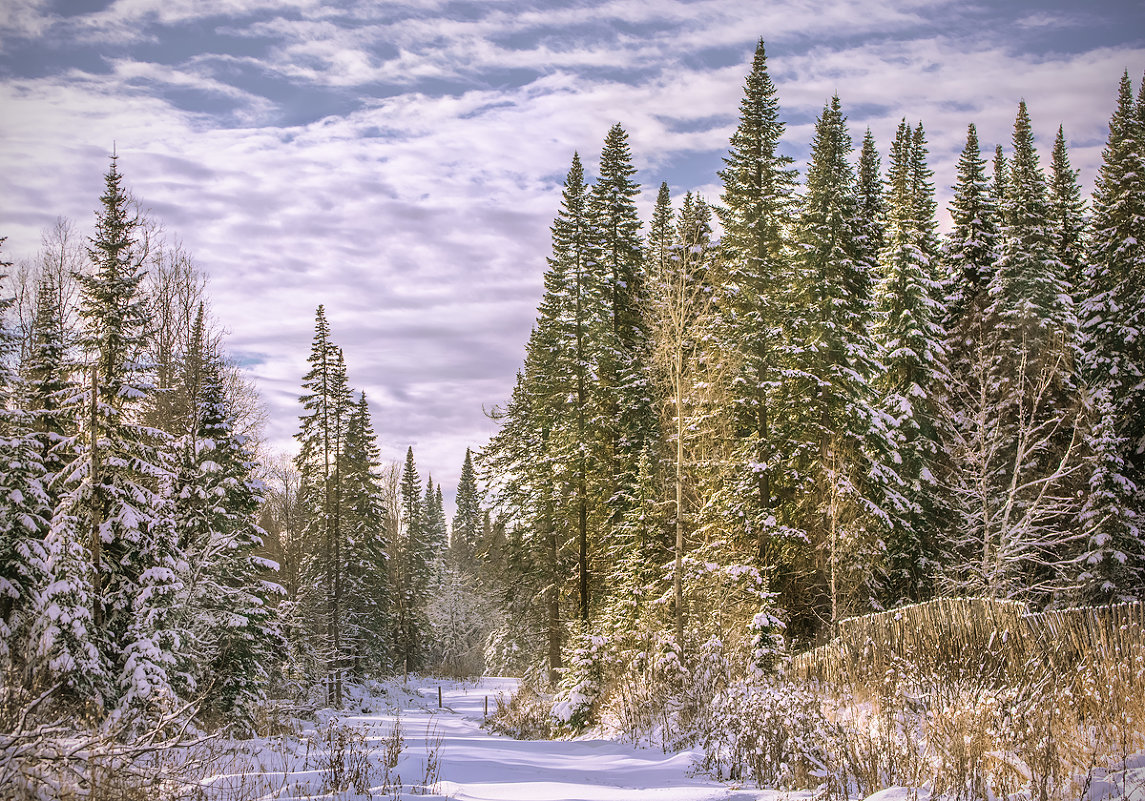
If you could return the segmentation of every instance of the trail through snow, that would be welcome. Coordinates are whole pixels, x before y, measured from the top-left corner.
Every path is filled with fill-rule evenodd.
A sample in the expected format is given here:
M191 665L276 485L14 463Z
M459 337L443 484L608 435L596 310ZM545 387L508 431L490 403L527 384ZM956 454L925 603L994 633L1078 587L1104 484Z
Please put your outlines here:
M407 750L425 756L425 741L441 737L438 796L463 801L675 801L707 801L711 799L753 800L763 797L757 792L736 791L701 775L694 775L691 752L664 754L658 750L642 749L609 740L520 741L488 732L481 727L486 697L491 711L495 710L498 694L506 699L516 690L516 679L488 678L474 685L442 683L443 710L436 709L437 683L419 688L429 707L402 710L402 726L407 738ZM359 725L380 722L385 730L392 725L392 716L371 715L359 717L349 716L346 722Z
M453 799L457 801L809 801L812 792L782 792L722 784L695 771L693 751L666 754L610 740L592 739L522 741L495 734L482 728L486 699L492 712L499 696L507 700L517 688L517 679L487 678L474 682L421 681L405 687L396 682L376 685L368 693L354 686L345 712L323 711L297 735L236 742L240 752L224 751L216 764L221 770L201 783L209 801L311 801L324 798L339 801L416 801L420 799ZM1117 772L1095 770L1082 801L1145 801L1145 755L1143 751ZM930 793L923 789L887 788L865 801L928 801ZM383 767L387 743L392 742L395 723L399 723L404 747L391 772ZM331 787L332 765L342 771L342 784ZM438 709L438 687L444 703Z
M366 696L353 701L362 710L339 713L336 718L339 726L351 726L366 738L360 747L370 760L368 788L364 793L351 788L333 793L324 785L329 748L313 725L289 748L284 740L263 740L249 752L250 763L208 780L208 797L229 798L241 786L240 797L268 801L298 801L315 798L354 799L451 799L469 801L774 801L782 794L721 784L693 770L693 752L665 753L608 740L521 741L494 734L482 728L486 697L492 713L499 695L507 700L516 688L517 680L489 678L467 683L421 681L412 693L396 691L394 685L387 685L385 699ZM398 717L405 748L393 773L401 776L401 790L392 782L383 786L382 753ZM439 740L437 781L425 786L425 764ZM443 708L437 709L438 685L442 688ZM807 794L785 793L787 799L798 799Z

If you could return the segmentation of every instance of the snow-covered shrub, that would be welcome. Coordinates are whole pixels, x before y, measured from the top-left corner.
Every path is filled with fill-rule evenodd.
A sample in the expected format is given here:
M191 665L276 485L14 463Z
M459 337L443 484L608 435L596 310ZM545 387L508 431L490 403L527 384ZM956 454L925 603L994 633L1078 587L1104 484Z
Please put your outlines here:
M753 617L748 627L751 633L752 649L748 673L757 680L774 673L785 650L785 642L783 633L786 629L784 622L767 610L762 610Z
M605 636L588 632L580 632L572 638L572 645L566 656L566 668L561 677L552 709L552 715L559 728L575 732L582 730L592 721L603 688L604 666L608 652L608 641Z
M485 642L484 655L485 674L496 676L525 676L532 665L531 650L522 642L515 629L505 623L489 632Z
M552 701L539 693L531 684L522 683L508 702L498 697L496 713L489 718L488 725L491 730L518 739L548 739L553 735Z
M769 681L765 683L736 682L719 691L712 701L698 741L704 751L703 768L721 778L727 777L753 781L760 786L784 789L812 788L821 784L824 778L832 774L832 751L839 738L838 727L830 722L822 712L819 699L805 688L787 682Z
M673 632L659 631L635 641L621 656L621 669L609 681L608 692L601 704L600 719L602 726L608 733L636 743L644 742L668 750L679 740L680 712L683 707L682 695L689 681L689 672L680 657L680 649Z
M717 700L733 678L733 664L726 654L723 640L717 637L711 637L701 645L689 668L689 678L680 696L679 729L676 742L681 745L700 741L715 724L713 720Z

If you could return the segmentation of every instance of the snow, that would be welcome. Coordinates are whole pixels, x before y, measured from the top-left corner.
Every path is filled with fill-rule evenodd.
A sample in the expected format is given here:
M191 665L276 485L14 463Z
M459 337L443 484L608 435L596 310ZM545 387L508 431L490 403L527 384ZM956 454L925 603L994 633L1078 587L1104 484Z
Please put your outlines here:
M809 793L781 793L720 783L694 770L694 752L666 753L609 740L584 738L550 741L521 741L490 733L482 728L485 701L495 711L498 696L507 700L517 687L517 679L485 678L475 682L423 681L405 688L383 684L384 696L358 696L346 705L358 709L339 713L332 720L364 733L371 765L368 793L348 789L332 796L341 799L376 798L425 799L446 798L458 801L771 801L811 797ZM237 780L247 790L266 790L253 798L297 801L324 796L321 766L327 758L315 733L330 720L333 713L320 713L320 723L308 725L302 732L303 744L288 737L250 741L250 766L229 765L226 772L206 779L207 799L232 798ZM392 773L401 777L402 790L383 789L382 751L398 719L405 747ZM422 787L427 757L439 738L439 779L429 787ZM443 709L437 709L437 687L442 687Z
M890 787L879 791L867 797L866 801L929 801L930 797L929 791L918 788Z

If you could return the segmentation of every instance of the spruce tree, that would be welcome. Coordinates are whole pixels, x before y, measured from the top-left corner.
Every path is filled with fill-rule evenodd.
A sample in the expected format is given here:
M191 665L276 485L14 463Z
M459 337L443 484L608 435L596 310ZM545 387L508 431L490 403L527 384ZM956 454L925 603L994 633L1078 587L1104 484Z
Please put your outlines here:
M720 317L720 341L715 354L726 348L736 353L734 375L729 381L729 415L734 421L737 446L735 474L720 482L730 487L719 518L745 531L759 565L773 563L783 543L773 512L776 497L791 489L783 486L781 466L782 448L774 430L776 414L772 397L782 369L785 348L782 324L792 284L788 268L787 242L793 218L793 199L796 181L791 158L778 152L785 125L781 120L776 90L768 72L764 42L759 40L740 104L740 118L719 176L723 183L722 205L716 209L724 232L721 242L721 254L727 274L719 287L716 301Z
M37 589L42 586L44 562L43 538L47 527L46 516L50 515L49 499L43 485L45 479L42 448L31 430L30 417L14 402L18 387L16 372L9 368L16 339L8 324L7 314L13 298L0 298L0 669L10 687L26 683L28 664L26 649L32 623ZM11 264L0 259L0 280Z
M321 657L324 662L329 703L341 706L343 660L342 641L345 535L342 518L343 485L342 458L346 429L350 414L350 394L341 350L332 342L323 306L316 310L315 334L308 359L309 369L303 379L304 394L300 398L304 412L300 419L300 430L295 436L301 446L295 463L301 478L301 496L308 515L304 534L315 547L316 557L310 565L310 577L316 594L310 619L321 644Z
M663 271L667 269L673 254L674 216L669 185L663 181L658 192L647 240L645 255L646 273L650 275L657 271Z
M172 533L171 504L164 491L171 475L167 437L140 424L142 407L151 388L147 367L143 362L147 314L138 288L143 276L135 233L137 224L113 156L89 251L94 273L80 276L83 331L80 343L86 358L87 384L79 408L82 430L66 442L72 459L60 474L61 498L48 533L48 587L41 600L45 608L64 603L70 606L83 594L75 584L83 576L90 584L85 593L92 609L87 643L78 633L80 616L73 610L67 613L78 623L68 635L49 623L39 644L47 663L81 670L77 650L95 674L76 683L92 689L100 682L101 697L85 700L113 702L121 712L129 708L147 714L160 714L177 702L171 670L175 665L178 645L170 624L182 560ZM79 571L77 561L86 550L87 567ZM101 653L103 660L91 660L91 646Z
M420 480L411 446L407 454L399 485L400 516L391 546L391 583L394 612L394 655L397 666L405 673L420 668L425 657L427 626L424 615L424 605L428 595L434 555L429 548L429 534L424 507L422 503Z
M469 570L478 551L481 536L482 514L471 451L467 448L456 493L456 511L452 522L451 539L451 548L455 565Z
M1049 203L1055 253L1066 269L1064 278L1075 301L1079 299L1082 286L1083 271L1087 257L1086 248L1086 209L1077 180L1077 171L1072 168L1065 141L1063 127L1059 126L1053 147L1049 185Z
M635 173L627 134L619 122L608 131L601 154L598 180L593 183L588 200L588 212L594 225L594 242L599 268L606 277L608 303L614 336L618 347L629 354L642 346L641 300L643 295L643 265L640 230L641 226L635 203L641 188L633 179Z
M70 413L69 403L76 389L72 377L73 366L67 352L67 336L59 303L59 292L53 280L46 276L37 286L36 311L29 337L28 355L21 365L20 405L30 414L29 425L45 474L43 484L49 496L49 505L54 508L58 499L56 480L65 464L61 443L75 432L75 419Z
M852 567L869 569L870 558L859 553L869 545L871 514L886 514L872 506L873 488L893 486L893 476L879 469L889 461L890 439L876 410L871 384L876 377L878 348L870 333L873 277L869 265L863 261L854 170L848 160L853 146L837 96L826 105L816 124L803 206L794 232L792 294L785 326L788 373L779 390L775 411L788 478L798 490L785 512L794 527L804 532L808 546L793 549L781 572L783 599L802 628L815 617L836 620L853 599L860 609L866 606L865 575L847 579L842 572ZM811 588L796 578L807 569L816 576Z
M1039 165L1026 105L1022 102L1015 122L1012 159L1009 166L1005 196L999 258L991 286L992 303L987 313L995 326L997 335L1011 352L999 366L999 381L1010 382L1024 360L1023 370L1031 376L1063 355L1069 360L1061 374L1062 379L1072 385L1073 355L1077 325L1065 278L1065 266L1057 256L1044 175Z
M885 246L887 219L887 204L883 196L883 187L880 158L873 135L868 127L865 133L860 153L858 168L858 203L863 259L871 264L877 261Z
M1090 481L1091 494L1083 521L1087 537L1082 578L1084 597L1090 600L1110 600L1145 596L1145 538L1139 526L1145 504L1145 458L1140 444L1145 440L1145 280L1145 244L1140 231L1145 212L1145 80L1135 102L1128 72L1120 80L1117 105L1109 124L1109 133L1094 191L1090 259L1086 267L1081 318L1084 323L1084 373L1096 396L1100 420L1089 445L1095 464Z
M939 523L936 463L943 448L942 425L942 393L949 380L946 372L936 248L933 239L935 226L933 193L921 123L914 131L903 121L899 127L892 150L887 185L889 206L886 245L881 255L882 280L877 291L878 330L885 355L880 385L883 407L893 426L893 458L887 467L897 474L893 493L904 501L895 511L886 541L884 576L880 582L880 601L886 605L919 600L928 593L928 581L936 556L930 534Z
M346 608L346 650L358 676L388 667L391 656L390 629L389 556L386 543L387 515L380 475L381 458L365 393L361 393L350 412L342 461L343 489L343 524L346 535L346 573L345 586Z
M609 490L615 485L610 470L601 475L596 466L613 467L605 457L610 437L605 422L613 402L594 377L605 377L605 384L620 381L625 362L617 336L622 331L635 335L636 327L630 324L628 291L608 282L604 274L607 269L627 274L627 235L629 231L624 210L631 200L623 188L628 185L626 136L612 137L616 152L611 156L612 188L590 200L576 153L566 181L561 209L553 225L553 254L549 263L560 262L560 271L566 278L566 296L549 298L558 306L557 324L551 334L558 338L557 345L571 361L572 386L563 390L572 404L562 403L561 395L549 395L549 402L564 406L558 426L550 434L555 468L563 450L569 456L574 474L573 487L577 557L578 614L583 625L588 623L590 612L589 538L590 514L602 506L589 496L593 479L602 479ZM607 225L612 241L596 242L596 225ZM562 384L560 377L551 372L544 381L557 383L543 391L551 392ZM601 268L600 254L613 260ZM614 225L604 218L612 216Z
M946 302L947 313L945 327L950 337L952 364L960 364L970 343L963 345L972 327L981 319L986 302L985 291L993 275L999 228L998 209L985 172L986 161L981 155L975 125L969 124L966 142L957 164L957 178L950 210L953 226L943 252L947 275Z
M637 479L639 456L647 444L657 439L656 418L651 399L648 332L643 313L647 282L636 201L641 187L632 178L636 174L625 130L618 123L609 130L601 153L599 175L589 193L588 212L593 234L593 255L611 326L600 331L595 371L599 376L599 397L602 412L597 420L588 422L600 444L597 458L591 466L590 493L599 494L605 513L604 526L587 543L588 548L612 548L608 540L628 510L625 504ZM582 558L582 589L581 620L587 623L589 612L588 554L586 548Z
M425 495L422 504L427 544L430 552L435 559L444 554L448 541L448 534L440 488L433 483L432 476L427 476Z
M179 390L188 404L184 410L186 433L177 444L178 468L174 484L175 533L186 556L179 601L182 617L179 626L189 641L185 670L195 678L195 691L203 697L201 714L237 724L241 730L252 731L257 708L264 702L270 666L281 642L278 623L270 598L282 590L268 581L273 566L255 554L263 545L263 532L255 522L261 498L253 457L240 435L235 434L222 380L222 360L206 342L203 308L200 304L188 349L177 369Z

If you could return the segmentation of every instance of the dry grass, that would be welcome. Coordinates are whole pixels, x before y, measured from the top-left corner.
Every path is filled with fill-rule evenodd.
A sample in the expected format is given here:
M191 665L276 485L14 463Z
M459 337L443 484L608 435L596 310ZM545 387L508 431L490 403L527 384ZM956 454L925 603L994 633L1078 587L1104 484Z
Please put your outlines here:
M1133 604L1029 614L1021 604L980 599L945 599L841 622L835 641L790 660L787 677L815 689L829 718L840 725L836 775L846 777L837 790L868 793L893 784L929 785L933 792L956 799L1005 798L1020 794L1034 801L1070 801L1081 796L1094 769L1113 770L1145 745L1145 608Z

